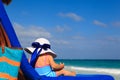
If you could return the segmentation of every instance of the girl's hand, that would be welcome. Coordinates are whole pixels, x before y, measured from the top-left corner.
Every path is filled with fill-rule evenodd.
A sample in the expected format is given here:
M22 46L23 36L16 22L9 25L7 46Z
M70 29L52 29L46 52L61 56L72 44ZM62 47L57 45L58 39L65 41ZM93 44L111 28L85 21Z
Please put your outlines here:
M62 62L59 63L64 65L64 63L60 63Z
M64 63L59 62L61 63L59 64L62 68L63 70L64 67Z

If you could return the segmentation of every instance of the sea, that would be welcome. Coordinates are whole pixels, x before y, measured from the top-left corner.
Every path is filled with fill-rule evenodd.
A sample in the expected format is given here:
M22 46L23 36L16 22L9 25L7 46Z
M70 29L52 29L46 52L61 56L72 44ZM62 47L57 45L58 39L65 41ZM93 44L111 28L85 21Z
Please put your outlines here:
M120 60L88 60L74 59L55 59L56 63L60 63L60 62L65 64L65 69L70 71L74 71L78 74L89 74L87 75L91 74L89 75L94 74L102 74L109 75L113 76L115 80L120 80Z

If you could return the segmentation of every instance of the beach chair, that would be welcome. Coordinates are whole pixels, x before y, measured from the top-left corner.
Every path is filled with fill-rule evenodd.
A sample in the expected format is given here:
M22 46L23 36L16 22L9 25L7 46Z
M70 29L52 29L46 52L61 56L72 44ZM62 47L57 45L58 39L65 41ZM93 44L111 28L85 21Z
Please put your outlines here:
M24 78L22 78L24 75L26 80L114 80L112 76L106 75L96 75L98 74L94 75L84 75L78 74L78 75L74 77L68 76L52 77L39 76L38 74L30 64L29 64L24 52L23 53L23 54L18 57L22 57L20 67L21 71L20 72L21 76L19 76L18 80L24 80ZM7 15L3 5L2 1L4 1L4 3L8 4L8 1L7 3L5 2L10 0L0 0L0 21L2 26L8 37L10 43L12 47L21 47L21 46L16 35L12 25ZM2 51L3 49L3 53L5 51L6 53L6 48L2 47L1 48ZM11 79L9 80L13 80L15 79ZM5 80L3 79L2 79L0 80Z
M0 80L17 80L18 76L18 71L20 66L21 58L22 58L23 50L20 48L16 48L11 46L10 42L7 35L2 26L1 21L0 23Z

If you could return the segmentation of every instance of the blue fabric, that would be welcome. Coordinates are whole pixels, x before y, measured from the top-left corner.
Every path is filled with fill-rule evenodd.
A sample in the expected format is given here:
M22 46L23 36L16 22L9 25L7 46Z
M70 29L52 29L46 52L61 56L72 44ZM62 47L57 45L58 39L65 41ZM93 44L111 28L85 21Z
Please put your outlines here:
M55 72L53 71L52 70L50 66L46 66L42 67L35 68L35 69L38 73L39 75L44 76L42 75L49 77L57 77Z
M9 39L12 46L13 47L21 47L21 46L16 35L13 27L8 17L6 12L2 3L2 0L0 0L0 20L6 33L7 33Z
M2 56L4 56L14 61L20 62L22 57L23 51L23 50L18 49L14 49L6 47L3 49L5 49L5 53L4 54L0 54L0 58ZM2 51L0 46L0 53Z
M35 70L28 62L27 58L26 57L24 53L22 56L21 66L20 67L22 71L27 79L28 80L41 80L41 78L37 72Z
M2 58L6 61L0 61L0 73L8 74L9 75L15 78L17 78L18 74L18 72L20 65L21 57L22 59L23 50L13 49L7 47L3 48L5 49L4 53L2 53L2 50L0 46L0 56L1 60ZM12 65L12 63L10 63L5 59L8 59L12 61L14 61L18 63L20 64L18 65L19 64L15 65Z
M107 75L96 75L98 74L94 75L89 75L91 74L87 75L83 75L79 74L78 75L74 77L72 76L60 76L56 78L57 77L44 77L46 76L41 77L41 80L113 80L115 79L111 76Z
M35 67L35 65L37 58L39 54L37 51L38 51L38 48L36 48L32 54L31 56L30 65L33 67ZM41 52L42 49L41 48L39 52Z

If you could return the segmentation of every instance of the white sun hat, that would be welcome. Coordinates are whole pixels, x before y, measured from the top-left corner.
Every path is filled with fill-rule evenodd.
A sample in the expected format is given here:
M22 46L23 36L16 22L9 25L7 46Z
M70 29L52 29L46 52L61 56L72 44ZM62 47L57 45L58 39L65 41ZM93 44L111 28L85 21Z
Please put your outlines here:
M35 47L39 45L39 46L43 46L42 51L41 49L40 55L47 53L51 54L54 58L57 56L55 52L53 52L50 48L50 43L47 39L43 38L39 38L37 39L32 43L32 47L26 47L24 50L27 52L31 54L35 51L36 48ZM37 52L39 52L41 48L38 48ZM45 46L45 47L44 48L44 46Z

